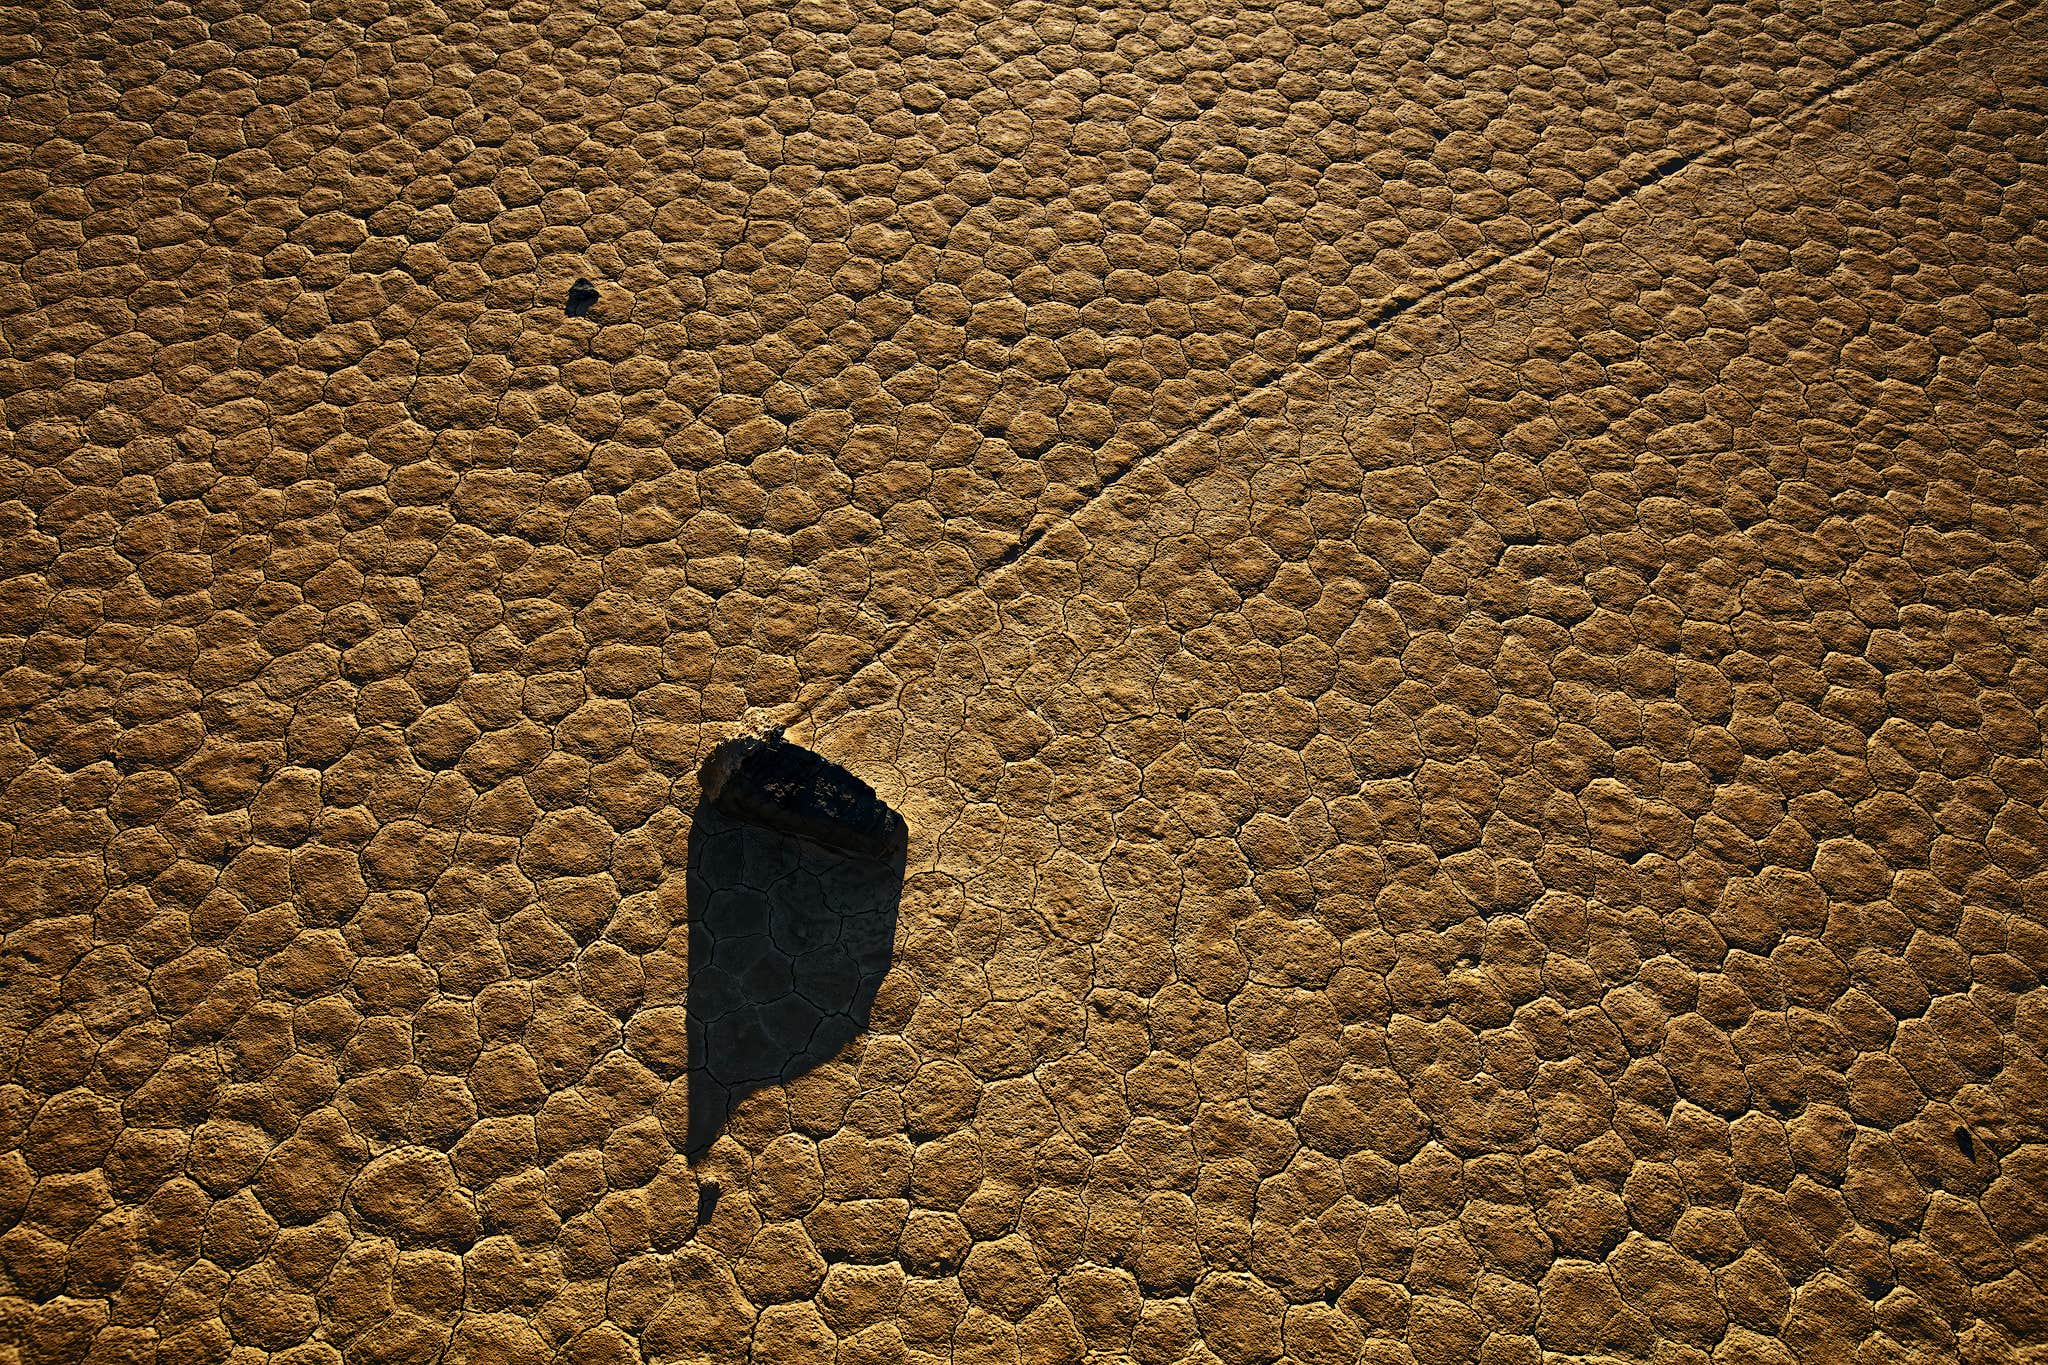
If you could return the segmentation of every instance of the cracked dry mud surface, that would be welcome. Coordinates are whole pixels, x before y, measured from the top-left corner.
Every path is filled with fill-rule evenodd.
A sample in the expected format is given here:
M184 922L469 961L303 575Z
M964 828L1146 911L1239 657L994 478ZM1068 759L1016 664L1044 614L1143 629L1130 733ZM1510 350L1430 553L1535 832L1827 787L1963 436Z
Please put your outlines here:
M35 1362L1129 1362L2030 1360L2048 1337L2048 819L2044 428L2048 428L2048 22L2022 4L1049 6L277 4L0 10L0 1352ZM825 1065L743 1097L698 1162L686 1161L690 845L699 765L720 741L772 722L874 783L911 825L893 952L862 1034ZM833 897L830 860L760 858L763 897Z

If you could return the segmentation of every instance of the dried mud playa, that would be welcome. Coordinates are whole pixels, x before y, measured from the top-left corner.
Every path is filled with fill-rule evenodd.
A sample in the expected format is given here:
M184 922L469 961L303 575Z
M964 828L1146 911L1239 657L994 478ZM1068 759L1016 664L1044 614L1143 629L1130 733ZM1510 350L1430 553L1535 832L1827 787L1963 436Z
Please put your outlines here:
M2026 4L1053 6L278 4L0 10L0 1350L34 1362L1133 1362L2030 1360L2048 1337L2048 1070L2044 428L2048 428L2048 21ZM718 742L772 722L874 783L911 826L893 953L862 1039L792 1083L753 1090L693 1165L683 1052L695 774ZM762 893L798 895L826 866L767 868Z

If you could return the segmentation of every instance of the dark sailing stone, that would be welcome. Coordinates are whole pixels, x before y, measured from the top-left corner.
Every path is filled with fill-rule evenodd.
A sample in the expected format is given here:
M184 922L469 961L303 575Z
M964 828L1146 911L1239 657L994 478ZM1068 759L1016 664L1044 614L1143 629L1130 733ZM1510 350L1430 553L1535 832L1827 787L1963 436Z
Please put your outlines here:
M588 279L577 278L568 291L564 309L566 316L574 318L586 316L598 300L599 292Z
M705 799L731 818L789 833L846 854L883 861L900 857L907 847L907 824L868 784L835 763L770 731L768 736L735 738L715 748L700 774Z

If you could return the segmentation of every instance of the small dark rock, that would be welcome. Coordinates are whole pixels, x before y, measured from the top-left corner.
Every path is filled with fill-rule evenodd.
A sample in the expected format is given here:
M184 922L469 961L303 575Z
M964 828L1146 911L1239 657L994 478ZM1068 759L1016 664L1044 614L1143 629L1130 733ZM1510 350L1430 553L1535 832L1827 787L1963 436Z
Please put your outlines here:
M728 741L715 749L700 774L705 799L733 819L763 825L850 855L887 862L902 855L907 845L907 825L864 781L803 746L783 740L779 728L760 738L744 737Z
M588 279L578 278L572 284L567 295L564 308L565 314L569 317L582 317L588 314L599 299L599 292Z
M1963 1126L1958 1126L1955 1131L1955 1139L1959 1149L1966 1160L1974 1161L1976 1154L1974 1137L1968 1128Z

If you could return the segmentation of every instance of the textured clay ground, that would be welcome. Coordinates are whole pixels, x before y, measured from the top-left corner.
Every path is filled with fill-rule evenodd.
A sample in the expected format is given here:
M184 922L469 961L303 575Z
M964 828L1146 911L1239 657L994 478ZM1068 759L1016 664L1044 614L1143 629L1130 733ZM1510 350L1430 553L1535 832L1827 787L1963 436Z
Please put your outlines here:
M0 1351L30 1362L936 1362L1993 1361L2040 1359L2048 1335L2048 766L2048 343L2048 19L2029 3L1148 0L1142 5L555 2L42 3L0 17ZM699 1161L687 1161L688 863L699 763L721 739L773 722L875 783L912 829L893 952L863 1035L807 1075L747 1093ZM759 859L761 896L833 898L830 864Z

